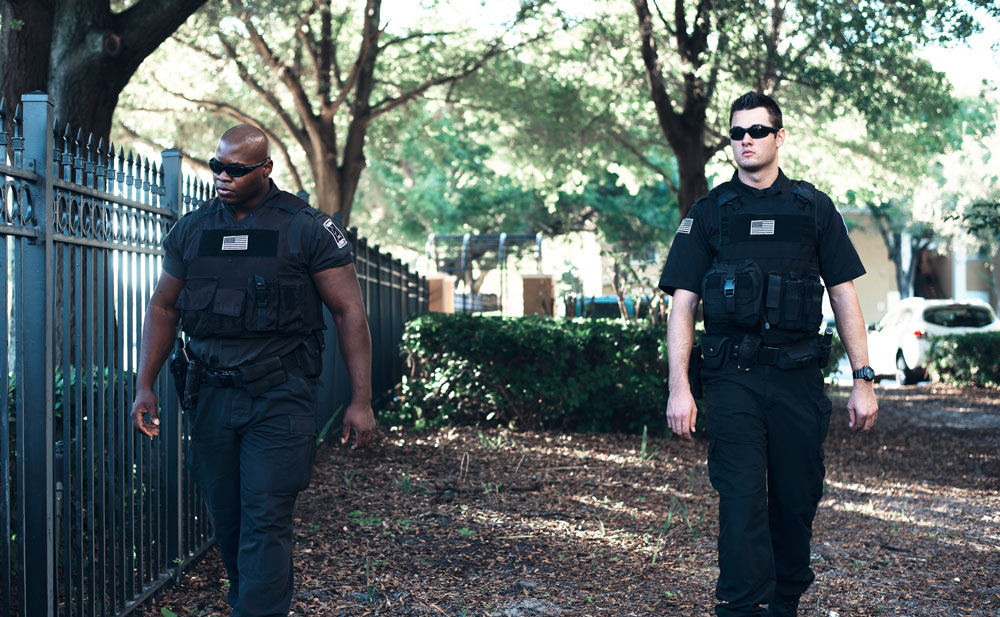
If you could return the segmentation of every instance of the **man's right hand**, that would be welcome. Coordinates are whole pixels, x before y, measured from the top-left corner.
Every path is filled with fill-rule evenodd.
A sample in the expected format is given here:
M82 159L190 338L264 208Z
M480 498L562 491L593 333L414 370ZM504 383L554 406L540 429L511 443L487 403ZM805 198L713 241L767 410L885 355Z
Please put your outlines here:
M689 389L684 391L673 392L669 395L666 415L669 426L674 433L685 439L691 439L691 435L695 430L695 424L697 416L697 406Z
M130 413L135 430L151 438L159 435L158 401L156 396L151 389L140 389L137 393L132 409ZM148 414L150 422L146 422L146 415Z

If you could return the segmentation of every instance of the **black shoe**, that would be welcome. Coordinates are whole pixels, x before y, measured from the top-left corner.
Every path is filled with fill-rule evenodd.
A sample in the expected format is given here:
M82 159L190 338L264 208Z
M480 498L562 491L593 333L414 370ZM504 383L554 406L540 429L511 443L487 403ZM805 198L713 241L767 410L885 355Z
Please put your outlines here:
M768 604L768 617L797 617L797 612L799 601L798 597L793 598L789 597L775 596L773 600Z

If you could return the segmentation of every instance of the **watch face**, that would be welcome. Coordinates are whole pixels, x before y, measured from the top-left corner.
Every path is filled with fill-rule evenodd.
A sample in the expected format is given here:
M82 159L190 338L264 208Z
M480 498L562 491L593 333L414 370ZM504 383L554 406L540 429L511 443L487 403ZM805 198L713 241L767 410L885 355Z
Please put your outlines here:
M870 366L865 366L860 369L854 372L854 377L857 378L863 379L867 381L873 381L875 376L874 371Z

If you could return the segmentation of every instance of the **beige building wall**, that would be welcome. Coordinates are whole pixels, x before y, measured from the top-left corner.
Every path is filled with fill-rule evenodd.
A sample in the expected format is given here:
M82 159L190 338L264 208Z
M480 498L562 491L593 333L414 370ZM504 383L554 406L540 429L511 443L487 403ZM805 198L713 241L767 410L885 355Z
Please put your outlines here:
M880 233L868 213L863 211L842 212L850 227L849 236L857 251L866 270L866 274L854 281L865 322L871 323L879 320L899 298L898 287L896 282L894 265L888 257L888 252ZM825 315L833 316L827 302Z

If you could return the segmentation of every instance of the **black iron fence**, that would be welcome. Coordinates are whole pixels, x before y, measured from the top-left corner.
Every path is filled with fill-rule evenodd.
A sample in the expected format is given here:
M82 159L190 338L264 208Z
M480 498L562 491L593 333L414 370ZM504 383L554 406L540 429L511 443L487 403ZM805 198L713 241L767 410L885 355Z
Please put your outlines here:
M160 438L143 440L132 430L128 412L133 397L143 314L161 267L161 240L178 216L211 196L211 185L181 175L181 154L169 149L155 162L93 140L69 127L58 127L46 94L27 94L13 110L0 101L0 176L4 194L0 209L0 335L7 345L0 357L0 373L7 376L7 394L0 402L0 614L25 617L127 615L144 602L212 543L212 533L201 498L183 463L188 429L164 374L155 388L162 405ZM374 347L373 392L388 393L403 371L397 349L405 319L427 309L427 282L352 231L357 267L367 307ZM329 315L328 346L318 417L322 427L332 424L351 394Z

